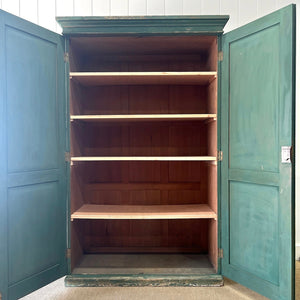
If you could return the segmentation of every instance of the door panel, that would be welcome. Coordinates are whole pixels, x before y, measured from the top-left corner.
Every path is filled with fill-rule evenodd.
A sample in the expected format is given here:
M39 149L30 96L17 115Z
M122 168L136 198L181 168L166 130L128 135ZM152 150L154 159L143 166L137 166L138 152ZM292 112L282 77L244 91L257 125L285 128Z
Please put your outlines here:
M56 265L60 258L59 252L55 251L58 244L60 244L59 235L56 231L52 230L53 222L59 222L63 226L61 218L56 215L56 211L60 204L58 194L58 182L47 182L45 183L8 188L8 248L11 249L9 257L9 284L14 284L32 274L40 272L49 267ZM35 207L39 207L38 214L36 213ZM34 230L38 224L39 230Z
M222 63L221 96L221 147L223 151L223 160L221 168L222 245L224 252L222 263L222 272L226 276L272 299L293 299L294 249L294 191L293 178L294 174L293 163L281 163L281 146L294 146L294 80L295 6L291 5L224 35L223 40L224 59Z
M64 161L65 137L65 89L63 83L65 78L64 53L64 41L61 36L0 10L0 100L1 105L0 114L0 125L1 157L4 162L0 162L0 220L2 228L0 232L1 245L0 270L0 291L4 299L16 299L66 274L66 260L65 256L66 246L66 166Z
M15 28L8 27L5 32L6 36L6 46L5 50L6 56L6 71L7 89L6 93L7 101L7 133L9 137L8 142L8 173L12 173L45 169L58 169L58 149L57 145L58 129L59 124L56 120L57 111L56 92L56 63L57 49L57 45L50 41L45 40ZM26 160L23 155L18 155L20 147L26 154ZM31 70L29 75L24 77L24 70Z
M278 227L273 225L278 223L278 201L279 197L278 188L274 186L263 185L234 181L230 181L229 191L230 191L230 247L230 264L233 265L273 283L278 284ZM255 256L255 259L248 259Z
M278 172L278 127L277 118L278 120L278 89L275 88L278 83L279 77L279 49L277 46L279 43L279 34L280 26L277 24L261 31L253 33L243 38L233 41L230 45L230 62L229 66L230 70L229 86L232 87L230 91L230 130L230 139L229 168L262 171ZM248 62L264 62L255 64ZM271 126L265 126L265 124L271 124ZM264 47L267 43L268 47Z

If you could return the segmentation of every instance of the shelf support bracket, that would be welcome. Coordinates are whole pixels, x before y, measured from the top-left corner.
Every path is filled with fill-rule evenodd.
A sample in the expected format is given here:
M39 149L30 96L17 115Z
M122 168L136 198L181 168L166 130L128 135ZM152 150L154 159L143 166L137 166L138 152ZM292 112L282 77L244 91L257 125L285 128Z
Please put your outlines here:
M223 258L224 256L223 249L222 248L218 248L218 258Z
M69 63L69 54L70 53L66 52L64 54L64 61L67 63Z
M70 152L65 152L65 162L71 162L71 159Z
M218 149L217 156L217 161L222 161L223 159L223 151L219 150Z
M223 51L219 51L221 52L218 52L218 61L222 62L223 60Z
M66 257L67 259L71 259L71 250L72 249L68 248L66 250Z

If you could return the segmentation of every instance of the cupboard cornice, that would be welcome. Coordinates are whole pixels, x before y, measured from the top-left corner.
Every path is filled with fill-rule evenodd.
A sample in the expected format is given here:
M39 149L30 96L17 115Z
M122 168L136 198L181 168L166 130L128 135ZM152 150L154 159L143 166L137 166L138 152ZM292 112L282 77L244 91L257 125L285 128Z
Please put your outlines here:
M191 35L198 34L219 35L223 33L223 29L229 18L229 16L226 15L222 16L157 16L135 17L62 17L57 17L56 20L62 27L64 35L86 35L109 36L127 36L143 34L144 35Z

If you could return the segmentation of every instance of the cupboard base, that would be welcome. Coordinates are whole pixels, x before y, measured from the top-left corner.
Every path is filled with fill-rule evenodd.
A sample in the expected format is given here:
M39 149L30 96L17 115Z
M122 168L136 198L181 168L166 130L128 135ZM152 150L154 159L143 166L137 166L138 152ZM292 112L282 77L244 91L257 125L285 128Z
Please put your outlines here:
M65 281L65 286L70 287L111 287L115 286L122 287L140 287L144 286L159 287L186 286L184 287L218 287L224 284L222 275L215 274L207 275L161 275L157 274L137 275L91 275L83 274L85 275L78 275L75 274L66 276Z
M133 253L123 253L107 254L89 254L83 255L79 263L73 270L72 274L66 277L65 282L66 286L223 286L223 277L217 274L209 259L208 255L181 253L145 253L141 254Z

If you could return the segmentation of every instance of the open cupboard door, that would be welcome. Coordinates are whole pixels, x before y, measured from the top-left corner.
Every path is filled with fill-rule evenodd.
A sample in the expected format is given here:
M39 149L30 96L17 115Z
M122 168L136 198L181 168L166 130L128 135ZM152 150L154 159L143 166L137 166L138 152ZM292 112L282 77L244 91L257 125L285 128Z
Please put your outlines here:
M66 137L65 119L65 86L64 39L59 35L4 12L0 11L0 170L0 292L3 300L10 299L17 299L64 275L66 271L66 165L64 159L64 153Z
M294 160L291 149L294 145L294 96L295 30L295 6L291 5L224 35L223 42L223 54L221 88L221 117L222 121L221 144L223 155L221 176L222 244L223 250L222 271L223 275L246 286L271 299L292 299L294 295Z

